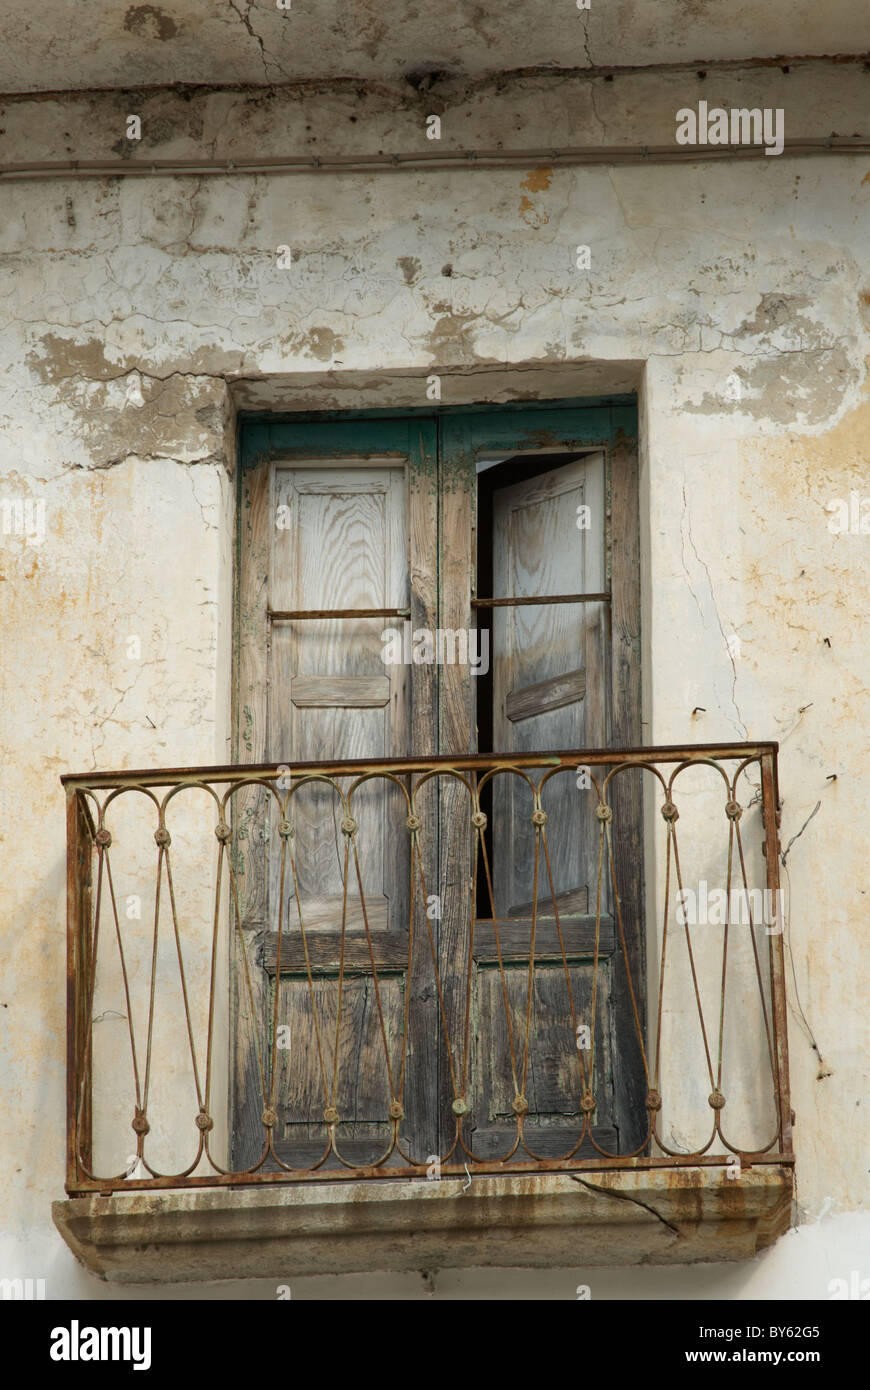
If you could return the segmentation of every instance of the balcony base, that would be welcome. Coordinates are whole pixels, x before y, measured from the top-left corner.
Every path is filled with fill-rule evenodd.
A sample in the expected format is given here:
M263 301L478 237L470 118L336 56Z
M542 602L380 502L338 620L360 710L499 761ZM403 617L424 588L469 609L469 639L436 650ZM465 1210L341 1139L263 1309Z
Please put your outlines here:
M748 1259L784 1233L790 1223L792 1176L790 1168L762 1164L728 1180L724 1168L682 1168L474 1178L466 1192L463 1180L385 1180L150 1192L114 1197L79 1197L53 1203L53 1219L64 1239L84 1265L103 1279L120 1284L169 1283L383 1271L434 1270L440 1268L576 1267L682 1263Z

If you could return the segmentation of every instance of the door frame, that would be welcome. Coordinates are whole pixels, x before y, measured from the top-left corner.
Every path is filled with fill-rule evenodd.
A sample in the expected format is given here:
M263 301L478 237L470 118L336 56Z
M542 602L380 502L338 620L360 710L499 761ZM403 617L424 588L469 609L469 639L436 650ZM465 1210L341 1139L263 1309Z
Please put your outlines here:
M408 531L437 538L434 563L411 575L411 622L417 627L470 630L475 624L472 600L476 596L476 536L477 462L482 453L603 451L605 460L605 575L611 595L607 671L610 713L608 746L618 750L641 745L641 646L640 549L637 406L633 396L391 411L387 409L295 412L280 416L242 413L239 418L232 676L233 762L265 762L266 730L250 731L241 682L267 682L265 599L242 593L243 521L253 507L272 505L270 496L244 500L245 489L272 477L266 462L329 456L331 452L384 457L394 452L408 458ZM474 753L476 740L473 683L458 665L418 667L422 678L414 692L411 727L412 745L419 756ZM631 941L632 986L646 1034L643 841L642 814L630 815L630 790L625 778L616 777L610 785L615 827L627 827L627 833L613 833L613 851L625 925ZM624 1066L614 1076L614 1103L623 1115L642 1115L646 1088L640 1067ZM458 821L448 813L449 787L442 793L441 840L432 850L442 874L458 852ZM623 973L614 983L612 1028L626 1038L634 1037L633 1002ZM242 1103L242 1086L251 1058L237 1054L231 1087L230 1134ZM461 925L447 911L439 924L439 956L461 935ZM442 1058L438 1080L439 1110L448 1110L452 1096L448 1070ZM263 624L263 643L241 642L242 618L250 635L250 621ZM470 571L469 585L452 583L449 576ZM640 1140L628 1133L619 1147L635 1147Z

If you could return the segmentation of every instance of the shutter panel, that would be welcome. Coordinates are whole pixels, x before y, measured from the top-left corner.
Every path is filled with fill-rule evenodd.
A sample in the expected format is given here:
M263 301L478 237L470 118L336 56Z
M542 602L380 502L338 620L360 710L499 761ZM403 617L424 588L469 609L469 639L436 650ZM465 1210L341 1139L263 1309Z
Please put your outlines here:
M581 1129L581 1089L571 1002L579 1024L592 1025L594 918L596 904L598 831L595 791L579 789L573 773L550 779L542 796L559 923L569 965L567 981L544 854L539 855L534 983L525 1094L529 1107L524 1131L529 1149L543 1159L569 1153ZM496 752L506 754L605 746L608 733L606 686L607 605L597 602L494 608L493 613L493 739ZM531 790L519 777L500 775L493 784L493 883L500 946L513 967L504 973L511 1027L509 1032L492 922L482 920L476 945L479 1030L474 1150L481 1157L496 1157L508 1151L517 1127L512 1102L517 1089L510 1063L511 1036L519 1076L525 1035L534 881L534 834ZM599 452L495 492L493 503L493 597L521 597L605 592L604 456ZM605 879L595 1011L596 1141L612 1150L618 1138L609 1079L613 1072L609 959L615 945ZM480 914L489 919L488 901ZM589 515L589 528L577 527Z
M494 748L506 753L602 746L607 742L605 687L606 609L602 603L495 608L493 616ZM494 503L494 597L525 597L605 592L603 455L597 454L496 492ZM554 835L551 852L556 893L568 895L576 912L585 912L596 882L594 796L578 792L575 779L561 777L550 783L544 798L552 827L571 827L571 833ZM506 916L525 915L532 901L533 843L528 820L532 808L527 791L517 778L500 778L494 793L494 829L497 911ZM539 898L548 917L553 918L549 887L539 882ZM590 529L578 529L579 507L589 507Z

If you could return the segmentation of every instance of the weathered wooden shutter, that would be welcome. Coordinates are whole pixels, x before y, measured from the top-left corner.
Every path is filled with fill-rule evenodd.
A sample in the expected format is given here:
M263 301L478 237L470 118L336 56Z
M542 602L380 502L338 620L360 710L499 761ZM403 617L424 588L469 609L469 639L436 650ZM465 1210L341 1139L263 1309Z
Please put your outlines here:
M596 1139L611 1148L617 1137L613 1114L608 964L614 941L605 873L597 982L588 956L594 952L598 832L594 796L581 773L552 777L542 795L549 863L539 844L536 874L532 791L521 777L501 774L494 779L492 795L492 860L496 920L481 923L478 962L478 1047L475 1152L488 1158L507 1151L517 1125L512 1103L519 1089L529 1104L524 1135L532 1151L545 1159L569 1152L582 1124L577 1025L588 1030L578 1041L593 1040L593 983L595 987ZM493 744L500 754L605 746L608 733L606 604L600 601L495 607L492 618ZM493 500L493 598L535 599L600 594L606 589L605 551L604 455L599 451L496 491ZM508 971L497 968L496 933ZM529 953L534 944L534 981L529 985Z
M368 1146L373 1158L389 1139L389 1093L383 1050L380 1008L395 1064L401 1026L408 919L407 841L399 806L383 783L369 783L353 797L362 896L354 857L342 831L342 804L332 787L315 781L296 791L293 814L296 884L284 874L284 920L290 928L282 945L278 1016L290 1031L277 1055L282 1128L275 1140L278 1154L295 1163L314 1160L323 1148L323 1069L333 1077L339 980L320 972L313 988L321 1036L316 1046L312 999L299 923L304 921L309 955L316 950L319 969L339 964L343 921L356 972L343 982L336 1107L344 1120L337 1139L345 1153L357 1160ZM283 525L276 530L270 579L272 613L408 606L405 476L402 468L277 468L274 497ZM270 724L273 757L292 763L404 756L409 749L408 668L382 662L384 618L273 618ZM379 1000L375 998L362 902L370 931L376 937L380 957ZM270 855L271 902L278 902L279 853ZM277 941L266 940L267 962L277 964ZM270 845L281 845L273 826ZM344 899L345 861L348 883Z
M434 487L411 486L411 474L424 474L433 431L398 427L302 429L300 443L253 469L242 499L240 702L244 751L250 760L273 762L290 770L302 763L405 757L413 744L429 752L419 727L431 705L432 670L383 661L385 629L402 630L404 616L327 616L337 610L404 610L419 622L434 624L434 564L419 547L434 531ZM256 998L251 1008L240 985L245 963L235 961L237 1075L234 1132L239 1160L254 1162L263 1144L258 1054L268 1063L277 1020L275 1150L282 1161L303 1167L317 1162L325 1149L327 1095L340 1117L335 1141L346 1159L359 1164L378 1158L390 1142L390 1090L383 1048L385 1034L394 1081L398 1077L406 993L425 994L415 961L408 977L409 839L401 790L380 780L365 783L353 795L352 813L358 827L352 843L343 832L344 809L334 787L316 779L298 786L289 805L294 869L285 853L282 881L279 815L275 805L252 796L242 869L248 970ZM421 1067L425 1051L411 1036L402 1102L427 1154L434 1144L434 1088ZM411 1011L412 1029L432 1030L431 1003L426 999Z
M607 739L606 658L606 607L602 602L496 608L493 613L494 747L506 753L605 746ZM602 593L605 588L604 456L600 452L495 493L493 547L495 597L533 598ZM562 775L550 783L545 797L553 833L552 868L562 914L576 916L587 912L591 885L595 883L597 833L593 798L581 794L574 779ZM517 778L499 778L494 793L494 855L497 911L508 918L531 918L533 858L528 792ZM550 886L539 883L540 910L552 921Z
M377 420L261 428L261 462L242 479L239 673L240 757L256 763L474 752L475 681L467 666L383 666L381 632L402 619L292 617L300 611L409 607L412 628L471 627L475 566L475 471L480 453L573 452L575 460L498 491L494 515L495 597L611 591L612 603L531 606L494 610L494 748L501 753L640 743L639 596L636 448L632 437L612 438L631 410L452 414L435 420ZM295 817L298 888L315 976L313 992L299 940L296 885L278 882L274 816L251 794L241 869L244 927L256 997L251 1010L240 994L236 961L236 1162L254 1160L263 1145L254 1043L268 1054L275 989L290 1045L277 1052L279 1117L275 1147L285 1161L308 1165L324 1151L323 1069L337 1077L338 1143L349 1161L368 1162L384 1146L389 1095L367 943L355 886L348 909L339 1049L334 1055L344 844L333 792L311 785L300 792ZM421 902L414 909L417 942L431 930L454 1053L449 1065L428 948L407 971L408 868L403 812L376 786L359 813L362 870L389 1042L396 1060L405 1001L410 1022L402 1131L417 1162L451 1148L469 954L473 963L468 1133L478 1158L504 1156L515 1131L516 1088L488 902L478 897L473 949L465 886L471 880L470 825L465 794L443 777L424 797L426 881L442 900L443 915L427 926ZM545 868L540 863L530 1053L524 1082L529 1146L543 1158L567 1153L578 1130L577 1053L572 1018L591 1027L593 981L596 991L596 1138L609 1150L637 1143L643 1091L625 977L618 955L606 873L603 877L598 969L593 980L598 836L594 791L579 789L574 775L552 780L544 795L552 867L575 1007L572 1016ZM528 994L533 848L530 798L496 784L490 830L497 917L508 960L507 989L514 1039L523 1037ZM643 998L641 810L626 779L609 798L619 808L614 841L636 996ZM328 1035L325 1059L317 1053L311 993ZM281 899L287 927L278 970L276 922ZM588 505L591 525L576 523Z

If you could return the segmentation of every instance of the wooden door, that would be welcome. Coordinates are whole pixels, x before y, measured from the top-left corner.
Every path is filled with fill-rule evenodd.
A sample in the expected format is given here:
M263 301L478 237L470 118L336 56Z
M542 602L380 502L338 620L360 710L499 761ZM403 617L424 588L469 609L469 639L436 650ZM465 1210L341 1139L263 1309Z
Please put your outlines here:
M606 408L433 416L247 427L241 484L237 677L240 761L284 763L477 752L481 682L462 664L382 664L382 633L407 609L412 628L467 630L486 620L476 609L477 475L487 455L536 454L551 446L559 460L496 490L492 519L492 598L610 592L613 603L557 604L493 610L491 743L497 754L636 744L640 741L636 457L633 410ZM316 1163L324 1150L326 1078L340 1117L335 1136L346 1161L363 1165L377 1157L389 1135L390 1090L383 1062L384 1032L395 1076L405 1023L402 1137L416 1163L454 1147L458 1096L470 1102L463 1126L477 1158L498 1159L510 1148L517 1083L508 1045L503 979L496 968L490 907L478 893L473 939L469 898L474 840L466 791L447 775L430 783L423 799L425 881L441 907L431 922L418 895L411 906L405 813L382 784L364 787L355 807L367 922L356 890L343 896L345 838L334 789L316 782L301 788L294 815L296 878L282 882L276 816L260 792L243 793L240 883L250 1005L243 993L244 962L235 961L234 1164L255 1163L263 1149L257 1055L275 1056L278 1158L296 1167ZM605 885L594 970L597 830L594 792L579 792L574 776L551 782L544 795L556 892L571 979L566 983L548 884L539 878L531 1039L525 1085L529 1146L543 1158L566 1153L578 1128L577 1056L569 991L578 1021L589 1023L596 993L596 1138L612 1150L631 1144L644 1089L627 1035L633 1027ZM506 985L514 1035L521 1037L528 997L533 848L530 802L496 781L489 829L496 909L509 960ZM640 810L624 798L614 850L624 881L623 915L632 944L635 993L642 999ZM324 617L337 609L384 609L395 618ZM274 1051L274 1021L289 1032L289 1046ZM408 959L411 914L418 950ZM580 507L589 507L590 525L577 526Z
M599 836L593 789L580 772L549 779L540 803L547 816L545 842L532 825L533 796L524 779L503 773L493 780L491 796L494 907L502 946L512 965L504 978L496 966L490 904L479 926L478 1108L482 1111L474 1135L474 1152L490 1157L507 1151L517 1127L512 1102L519 1086L529 1106L523 1135L534 1154L548 1159L570 1152L582 1127L583 1072L579 1065L578 1040L594 1053L595 1139L612 1150L618 1138L614 1122L608 964L614 946L608 875L602 874L602 927L597 978L589 961L597 905ZM607 609L604 601L570 601L570 596L602 594L606 589L604 455L600 450L494 490L492 498L492 570L495 599L559 600L492 609L492 721L494 749L505 754L605 747L609 736ZM529 954L534 948L534 980L529 989Z
M500 755L640 745L640 594L636 422L628 409L483 412L442 421L441 622L486 625L491 633L492 682L442 682L441 749L445 752L473 751L482 730L485 750ZM478 873L474 933L469 950L470 923L457 908L447 913L442 933L444 966L473 957L470 1001L474 1056L468 1083L466 1133L475 1157L492 1161L512 1152L518 1131L515 1103L528 1107L523 1124L526 1147L513 1153L514 1161L573 1155L583 1124L583 1094L595 1095L590 1135L603 1151L615 1154L637 1151L646 1135L645 1082L633 1000L644 1025L642 810L637 775L615 780L608 793L625 947L614 920L606 858L598 914L599 825L594 787L580 772L552 777L541 795L553 875L551 890L540 842L537 889L534 882L533 795L518 777L498 773L480 804L492 819L486 833L492 867L493 917L484 875ZM441 871L449 879L473 875L466 822L455 790L443 796ZM595 602L487 607L487 600L602 594ZM489 547L488 580L477 593L459 558ZM458 1025L465 1017L456 989L447 996ZM448 1087L442 1083L442 1114L447 1124ZM578 1156L596 1153L588 1139ZM578 1039L589 1046L580 1065Z
M280 991L277 1015L289 1029L277 1054L280 1133L274 1145L281 1159L296 1164L315 1161L323 1151L326 1098L342 1118L335 1140L343 1155L358 1162L376 1158L389 1142L389 1088L381 1023L383 1018L393 1072L398 1073L408 924L408 846L397 788L374 781L357 790L349 809L359 828L352 843L342 830L345 809L335 786L315 780L296 791L293 803L295 874L284 873L283 900L280 896L280 851L270 854L270 902L281 904L286 937L272 986ZM281 618L281 612L408 607L406 471L399 467L277 467L274 476L275 501L283 524L275 533L271 566L272 660L270 729L274 756L300 763L406 756L409 750L409 668L382 663L384 618ZM323 968L337 967L350 948L353 974L341 981ZM377 948L378 989L376 994L366 927ZM313 985L308 976L305 952L317 954L318 972ZM271 845L280 847L273 807Z
M419 1040L435 1027L417 962L409 959L410 863L402 789L380 779L362 784L344 804L351 778L296 784L289 806L290 847L283 842L278 801L252 795L247 833L245 936L254 1006L237 990L236 1163L255 1162L263 1146L257 1053L267 1060L267 1086L274 1086L274 1148L279 1160L297 1168L319 1163L328 1139L327 1113L338 1116L333 1142L344 1160L357 1165L376 1161L391 1144L390 1106L400 1094L416 1156L425 1162L434 1145L435 1088L421 1062L427 1050ZM364 759L400 758L428 750L426 735L432 673L421 667L384 663L384 631L410 618L433 622L434 556L427 549L434 521L434 483L420 487L433 441L430 428L385 425L376 431L338 426L300 431L297 441L250 470L242 499L240 703L246 754L287 768L284 789L292 784L293 765ZM405 1037L407 991L422 998L407 1012L409 1035Z

